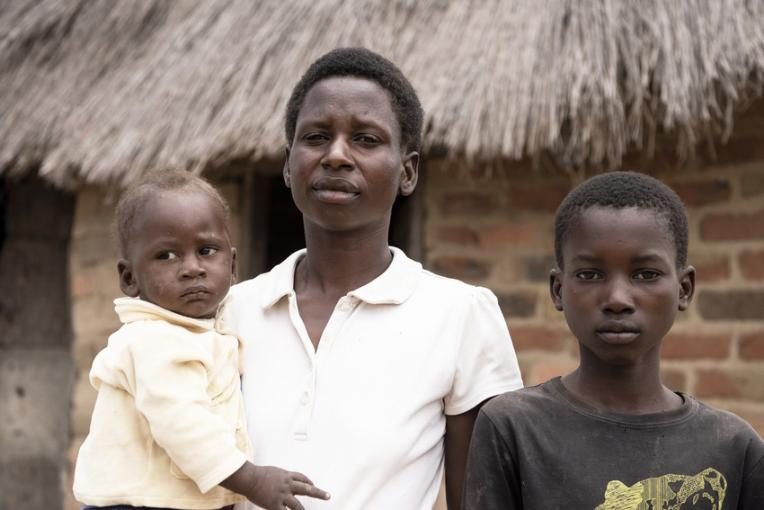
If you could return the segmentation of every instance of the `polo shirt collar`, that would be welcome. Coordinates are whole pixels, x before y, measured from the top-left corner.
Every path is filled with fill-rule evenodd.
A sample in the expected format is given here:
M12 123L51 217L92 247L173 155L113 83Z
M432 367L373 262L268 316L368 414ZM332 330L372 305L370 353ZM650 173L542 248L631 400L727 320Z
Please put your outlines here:
M408 258L401 249L390 247L393 257L391 264L381 275L365 285L347 294L370 304L401 304L413 293L418 283L418 278L422 268L421 264ZM290 256L271 270L269 274L271 282L262 296L262 308L270 308L284 297L293 293L294 285L294 274L297 263L306 253L306 249L301 249Z

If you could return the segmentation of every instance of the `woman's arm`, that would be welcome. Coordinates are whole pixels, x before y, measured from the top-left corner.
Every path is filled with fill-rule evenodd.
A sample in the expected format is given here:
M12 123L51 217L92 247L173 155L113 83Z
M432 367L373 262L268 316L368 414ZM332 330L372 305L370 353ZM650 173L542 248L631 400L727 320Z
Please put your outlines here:
M458 415L446 416L446 430L444 442L445 448L445 469L447 506L449 510L460 510L469 444L472 432L481 404L468 411Z

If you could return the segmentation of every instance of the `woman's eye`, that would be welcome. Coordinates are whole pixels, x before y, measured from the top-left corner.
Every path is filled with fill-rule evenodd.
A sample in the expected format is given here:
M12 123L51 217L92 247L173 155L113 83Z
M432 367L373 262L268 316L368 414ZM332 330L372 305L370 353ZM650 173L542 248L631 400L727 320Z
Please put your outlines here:
M378 143L379 143L379 141L377 137L371 135L365 134L360 134L355 137L356 141L357 141L363 144L370 145L374 145Z
M598 272L590 270L582 270L575 273L575 277L579 279L588 281L593 280L600 279L601 275Z
M204 247L199 250L200 255L207 256L212 255L218 252L218 249L213 247Z
M641 280L653 280L659 277L660 273L654 270L640 270L633 275L634 279Z
M170 260L176 258L177 258L177 256L174 252L168 251L163 251L158 254L156 258L160 260Z

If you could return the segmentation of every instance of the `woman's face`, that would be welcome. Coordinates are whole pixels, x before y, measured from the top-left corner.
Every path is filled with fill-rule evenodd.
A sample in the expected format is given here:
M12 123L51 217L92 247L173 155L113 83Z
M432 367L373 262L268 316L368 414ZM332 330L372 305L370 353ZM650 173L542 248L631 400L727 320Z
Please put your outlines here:
M284 177L298 209L302 212L306 228L318 228L326 231L363 232L383 231L387 235L392 207L397 195L409 195L416 188L418 156L416 152L402 153L400 126L387 91L373 81L355 77L333 77L319 81L308 91L296 121L296 129L284 168Z

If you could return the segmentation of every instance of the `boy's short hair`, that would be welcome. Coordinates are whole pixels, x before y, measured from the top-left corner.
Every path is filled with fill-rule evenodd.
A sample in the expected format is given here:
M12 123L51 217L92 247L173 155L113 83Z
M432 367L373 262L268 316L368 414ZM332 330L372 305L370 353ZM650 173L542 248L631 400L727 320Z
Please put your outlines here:
M579 213L591 207L606 207L618 209L633 207L655 211L664 217L676 249L676 266L681 269L687 265L688 237L688 223L685 210L680 198L671 188L654 178L640 173L629 171L615 171L595 176L582 183L569 192L560 205L555 216L555 256L558 267L563 268L563 248L571 225Z
M152 172L128 187L121 197L116 207L115 218L117 232L122 256L126 255L132 223L137 213L149 198L156 193L179 190L190 188L203 192L219 203L222 208L227 219L230 213L229 206L218 190L202 177L183 170L169 170Z
M337 48L325 54L314 62L303 75L293 89L287 104L285 123L285 131L287 143L291 144L295 134L297 118L309 90L319 81L334 77L354 77L367 79L376 83L389 93L393 109L399 124L402 144L406 151L420 151L423 121L423 111L417 95L412 85L398 68L389 60L365 48Z

